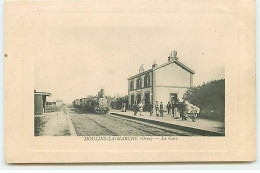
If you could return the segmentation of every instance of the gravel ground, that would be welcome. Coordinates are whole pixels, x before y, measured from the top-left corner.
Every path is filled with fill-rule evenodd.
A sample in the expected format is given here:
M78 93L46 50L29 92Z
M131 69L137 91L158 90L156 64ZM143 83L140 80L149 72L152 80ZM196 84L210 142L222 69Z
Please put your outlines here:
M46 114L35 116L35 136L70 136L70 132L67 120L66 115L63 110L59 112L44 113Z

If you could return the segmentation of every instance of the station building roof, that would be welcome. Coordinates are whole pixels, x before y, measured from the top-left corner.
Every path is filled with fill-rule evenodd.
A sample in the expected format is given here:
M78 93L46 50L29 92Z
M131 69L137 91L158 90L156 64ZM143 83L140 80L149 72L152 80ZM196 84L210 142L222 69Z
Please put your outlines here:
M34 94L40 94L44 96L52 96L52 94L48 92L44 92L34 91Z
M189 68L179 61L177 60L172 60L174 61L169 61L163 64L150 69L135 75L128 78L128 80L130 80L136 78L145 74L159 69L166 66L171 64L174 63L176 64L188 72L192 74L195 74L195 72Z

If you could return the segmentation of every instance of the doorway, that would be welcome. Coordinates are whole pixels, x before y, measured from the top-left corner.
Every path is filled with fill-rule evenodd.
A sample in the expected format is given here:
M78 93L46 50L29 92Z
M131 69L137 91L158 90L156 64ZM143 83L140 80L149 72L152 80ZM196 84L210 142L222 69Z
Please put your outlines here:
M131 108L133 106L134 102L134 94L132 94L131 97Z
M178 99L177 98L177 93L170 93L170 102L178 103L177 102Z
M149 111L149 107L150 97L150 92L146 92L145 95L145 100L144 111Z
M138 105L141 101L141 93L138 93L137 96L137 103Z

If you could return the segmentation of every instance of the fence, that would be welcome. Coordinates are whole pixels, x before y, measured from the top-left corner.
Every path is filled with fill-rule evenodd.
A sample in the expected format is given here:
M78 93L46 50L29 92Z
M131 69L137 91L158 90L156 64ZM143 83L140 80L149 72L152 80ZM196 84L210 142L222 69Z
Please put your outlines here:
M46 113L53 112L59 112L61 108L59 107L61 106L50 106L46 105Z

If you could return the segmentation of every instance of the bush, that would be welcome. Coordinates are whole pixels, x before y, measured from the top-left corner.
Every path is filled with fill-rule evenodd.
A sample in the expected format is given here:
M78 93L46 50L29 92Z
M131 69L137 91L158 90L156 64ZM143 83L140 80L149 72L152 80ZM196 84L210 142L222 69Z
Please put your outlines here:
M55 112L59 112L60 110L60 106L46 106L46 113Z
M34 119L34 136L40 136L42 131L44 127L46 122L47 122L44 117L40 116L35 116Z
M212 118L221 118L225 117L225 79L220 79L222 80L217 80L206 83L204 83L200 86L195 87L188 89L184 95L184 99L188 100L191 103L197 106L201 109L201 116Z
M116 101L112 101L111 103L111 107L115 109L121 109L122 108L122 104L125 103L126 105L127 110L128 108L128 95L125 96L117 98L117 100Z

